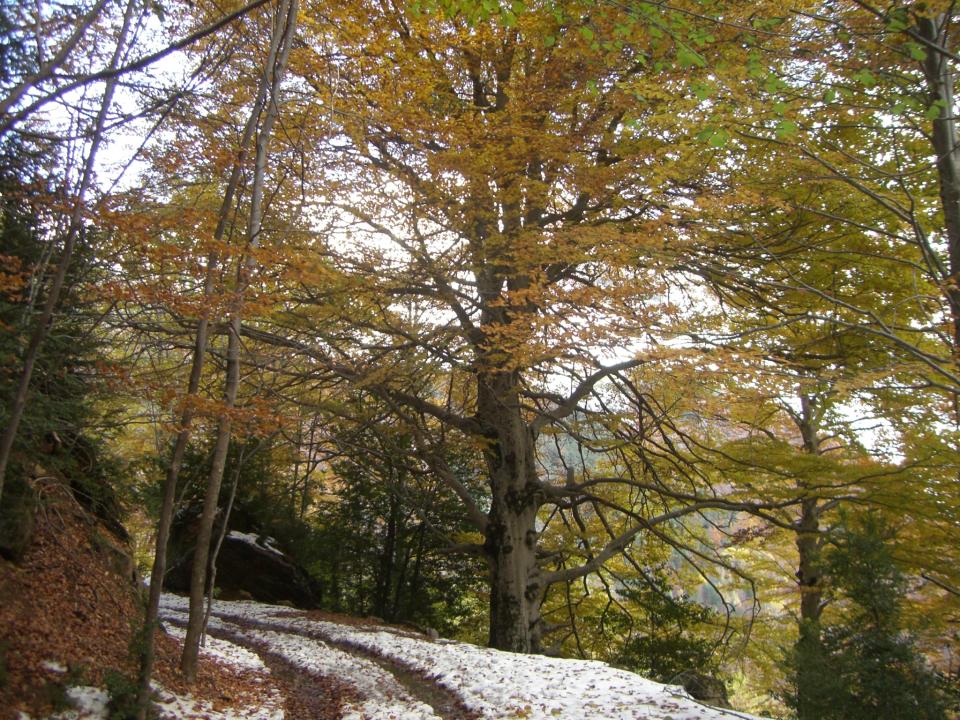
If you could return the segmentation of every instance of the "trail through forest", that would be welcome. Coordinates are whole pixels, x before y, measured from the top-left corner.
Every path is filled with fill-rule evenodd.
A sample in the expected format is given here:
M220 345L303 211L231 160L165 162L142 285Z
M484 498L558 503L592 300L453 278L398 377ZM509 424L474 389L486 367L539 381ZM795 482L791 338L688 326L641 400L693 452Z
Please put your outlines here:
M508 653L443 639L434 640L404 629L365 623L333 622L328 614L292 611L286 607L247 602L216 602L210 622L210 634L221 642L238 645L259 655L284 691L288 717L320 718L337 717L360 720L479 720L483 718L578 718L684 720L752 717L699 704L678 687L660 684L598 662L559 659ZM174 633L185 624L186 599L167 594L162 605L162 617ZM210 645L205 652L229 660L219 643Z

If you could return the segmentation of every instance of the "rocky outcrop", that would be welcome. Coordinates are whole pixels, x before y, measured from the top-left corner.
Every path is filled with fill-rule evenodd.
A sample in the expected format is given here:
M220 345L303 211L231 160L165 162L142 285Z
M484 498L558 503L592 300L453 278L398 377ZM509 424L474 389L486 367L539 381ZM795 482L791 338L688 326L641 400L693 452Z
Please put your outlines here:
M713 706L724 708L731 708L726 687L722 680L707 674L689 670L680 674L674 681L682 686L692 698Z
M251 599L274 604L288 603L300 608L309 609L317 606L319 594L309 574L290 557L280 550L272 539L254 534L231 531L225 538L217 559L216 585L220 597L227 599ZM189 591L190 574L193 560L193 553L191 548L175 560L165 579L165 587L171 591L185 593Z

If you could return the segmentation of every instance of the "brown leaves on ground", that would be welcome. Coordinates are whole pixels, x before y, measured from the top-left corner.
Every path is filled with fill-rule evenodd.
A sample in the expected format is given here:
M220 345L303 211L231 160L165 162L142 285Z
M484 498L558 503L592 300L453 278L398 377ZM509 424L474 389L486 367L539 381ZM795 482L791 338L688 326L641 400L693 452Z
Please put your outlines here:
M103 685L106 674L113 669L132 679L136 674L134 639L141 617L141 603L132 577L126 577L117 550L125 544L79 506L68 489L57 483L45 488L45 496L37 515L31 544L19 564L0 559L0 720L14 719L22 712L39 718L63 708L65 686L74 685ZM177 671L181 643L160 631L157 640L156 680L169 690L208 701L216 710L258 704L259 699L281 684L266 674L239 670L206 657L201 664L197 684L188 688Z
M37 515L31 545L18 565L0 559L0 650L6 671L5 682L0 683L0 718L14 718L21 710L32 715L53 709L61 698L63 684L102 684L108 669L133 674L130 649L139 612L135 589L130 579L120 579L104 547L123 544L102 525L93 520L76 502L69 490L61 485L50 486Z

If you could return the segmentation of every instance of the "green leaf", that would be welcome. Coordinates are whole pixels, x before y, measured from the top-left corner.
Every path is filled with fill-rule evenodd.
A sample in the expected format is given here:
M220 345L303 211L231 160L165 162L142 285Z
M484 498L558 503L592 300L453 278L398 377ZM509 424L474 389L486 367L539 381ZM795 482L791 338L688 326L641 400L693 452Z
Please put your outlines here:
M701 101L707 100L712 94L714 90L713 86L707 83L697 81L699 82L690 83L690 89L697 99Z
M877 82L876 78L870 70L864 68L854 75L854 79L865 87L870 88L876 86Z
M918 43L910 42L906 44L912 59L922 62L927 59L927 53Z
M713 148L719 148L725 146L731 136L728 131L721 128L714 133L710 138L708 142L708 145Z
M585 40L589 41L593 40L594 36L594 32L589 26L583 26L578 29L581 35Z
M823 98L825 103L833 103L837 98L837 92L834 88L829 88L824 94Z
M889 32L895 33L905 31L908 27L908 17L905 8L895 8L890 11L886 27Z
M798 126L794 121L787 119L781 119L778 123L775 129L775 132L778 138L783 139L788 138L796 134L798 130Z
M907 29L907 25L902 19L898 18L893 18L888 22L887 26L887 30L891 32L900 32Z
M549 35L544 38L544 47L552 47L556 42L556 36Z
M685 45L681 45L677 52L677 60L680 66L685 69L692 67L705 67L707 63L701 55Z
M730 139L730 134L726 129L720 128L707 127L701 131L696 135L696 139L700 142L705 142L710 148L719 148L724 146Z

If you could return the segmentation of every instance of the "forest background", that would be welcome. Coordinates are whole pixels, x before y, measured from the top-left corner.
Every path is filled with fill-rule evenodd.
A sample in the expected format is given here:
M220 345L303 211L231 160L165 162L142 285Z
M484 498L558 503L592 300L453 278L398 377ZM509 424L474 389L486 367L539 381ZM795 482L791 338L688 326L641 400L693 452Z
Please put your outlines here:
M209 551L228 505L237 528L272 536L311 572L326 608L433 626L445 634L506 649L602 659L667 682L693 671L725 678L739 707L799 718L948 717L957 707L960 330L960 170L954 114L957 17L952 3L676 1L434 2L85 2L0 4L0 195L2 199L0 305L4 434L0 443L0 530L5 556L16 557L22 521L38 500L37 477L53 472L67 478L102 512L135 526L145 569L163 578L171 526L189 516L199 526L183 671L195 677ZM153 583L144 622L155 621L161 583ZM146 641L141 682L152 672L152 642Z

